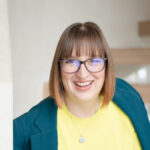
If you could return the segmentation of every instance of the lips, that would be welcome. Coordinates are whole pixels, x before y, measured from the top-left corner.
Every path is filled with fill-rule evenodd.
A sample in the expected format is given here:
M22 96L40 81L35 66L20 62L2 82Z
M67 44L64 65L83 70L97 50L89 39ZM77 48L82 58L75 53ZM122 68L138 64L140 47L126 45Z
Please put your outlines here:
M76 89L80 91L87 91L91 88L93 84L93 80L89 80L91 81L78 81L74 82Z
M93 81L81 81L83 82L80 81L78 82L73 82L78 86L82 87L89 86L91 84L92 84Z

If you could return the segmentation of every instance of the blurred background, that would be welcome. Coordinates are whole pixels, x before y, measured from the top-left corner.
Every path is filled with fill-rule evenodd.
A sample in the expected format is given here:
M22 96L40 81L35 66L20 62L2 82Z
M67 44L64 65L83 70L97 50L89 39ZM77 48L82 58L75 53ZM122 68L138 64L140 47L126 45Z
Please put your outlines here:
M0 0L0 77L0 95L2 111L0 114L0 119L4 119L4 115L8 113L8 118L12 117L12 97L13 99L13 118L15 118L27 111L33 106L39 102L48 95L47 86L52 61L57 43L61 34L67 26L75 22L79 22L92 21L98 24L102 30L111 49L114 60L116 76L124 79L133 85L141 94L145 103L148 112L150 112L150 0L104 0L50 0Z

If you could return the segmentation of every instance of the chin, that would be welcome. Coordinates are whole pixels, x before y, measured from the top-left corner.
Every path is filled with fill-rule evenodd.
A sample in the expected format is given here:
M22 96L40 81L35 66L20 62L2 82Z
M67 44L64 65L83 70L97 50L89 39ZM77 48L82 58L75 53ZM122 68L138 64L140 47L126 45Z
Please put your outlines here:
M87 95L88 94L85 95L75 96L76 99L83 101L87 101L93 99L94 99L95 96Z

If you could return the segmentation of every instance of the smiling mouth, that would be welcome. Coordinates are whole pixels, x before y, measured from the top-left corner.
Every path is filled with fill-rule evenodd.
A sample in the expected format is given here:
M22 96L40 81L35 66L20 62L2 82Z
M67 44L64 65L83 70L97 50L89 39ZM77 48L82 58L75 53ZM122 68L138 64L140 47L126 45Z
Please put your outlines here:
M91 85L93 81L88 81L86 82L74 82L77 86L81 87L85 87Z

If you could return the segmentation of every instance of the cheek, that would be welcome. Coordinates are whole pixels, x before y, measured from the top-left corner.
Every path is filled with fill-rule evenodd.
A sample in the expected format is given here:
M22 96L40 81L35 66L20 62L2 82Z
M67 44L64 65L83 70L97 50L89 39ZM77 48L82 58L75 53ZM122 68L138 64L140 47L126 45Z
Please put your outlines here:
M61 73L62 82L65 88L66 84L67 86L70 81L71 81L72 75L64 73L65 72L61 72Z
M67 78L65 74L62 72L61 73L61 77L63 85L64 86L65 86L66 78Z
M101 71L103 72L99 72L94 75L95 79L100 81L104 81L105 77L105 71Z
M103 71L104 72L100 72L96 74L95 75L95 81L96 79L95 85L99 91L99 88L101 90L103 86L105 78L105 72Z

